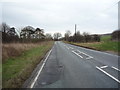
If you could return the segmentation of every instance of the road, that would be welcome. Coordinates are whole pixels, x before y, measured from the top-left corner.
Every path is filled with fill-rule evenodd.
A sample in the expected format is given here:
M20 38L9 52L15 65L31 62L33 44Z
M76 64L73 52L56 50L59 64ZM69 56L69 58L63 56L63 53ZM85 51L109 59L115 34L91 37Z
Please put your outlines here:
M51 50L48 54L45 60L39 69L37 74L33 80L30 86L32 88L118 88L120 83L120 81L118 75L120 71L118 68L119 68L118 63L118 58L119 56L107 53L89 49L68 44L58 41L59 42L56 42Z

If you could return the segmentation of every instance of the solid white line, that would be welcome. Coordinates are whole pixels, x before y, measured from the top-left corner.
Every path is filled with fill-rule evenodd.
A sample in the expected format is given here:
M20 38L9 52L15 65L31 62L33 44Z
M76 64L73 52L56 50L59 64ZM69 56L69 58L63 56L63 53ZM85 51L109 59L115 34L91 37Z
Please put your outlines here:
M82 58L83 58L83 57L79 55L79 54L74 51L72 51L73 53Z
M34 88L33 87L39 76L47 60L49 56L52 51L52 49L51 49L48 54L41 67L37 74L37 75L31 85L30 88Z
M105 74L110 77L117 82L120 83L120 81L105 71L100 68L96 66L97 69L101 71Z
M109 66L101 66L103 67L99 67L102 68L107 68Z
M113 66L112 67L112 68L118 71L120 71L119 69Z

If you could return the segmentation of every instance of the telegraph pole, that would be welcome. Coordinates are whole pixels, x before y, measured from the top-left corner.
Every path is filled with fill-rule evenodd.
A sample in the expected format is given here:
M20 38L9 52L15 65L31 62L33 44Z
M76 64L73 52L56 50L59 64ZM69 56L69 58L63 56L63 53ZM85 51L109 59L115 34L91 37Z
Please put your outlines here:
M76 31L77 25L75 23L75 37L76 35Z
M76 43L76 31L77 25L75 23L75 35L74 40Z

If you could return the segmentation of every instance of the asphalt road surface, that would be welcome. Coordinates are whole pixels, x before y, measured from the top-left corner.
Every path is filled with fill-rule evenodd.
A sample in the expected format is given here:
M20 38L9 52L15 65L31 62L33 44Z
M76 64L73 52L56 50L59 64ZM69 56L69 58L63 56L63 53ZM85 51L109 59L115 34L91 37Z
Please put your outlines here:
M38 71L30 86L30 88L118 88L120 84L119 74L120 72L118 64L118 58L119 56L98 51L84 48L68 44L58 41L57 43L56 41L53 47L46 57L46 58L39 69L38 67Z

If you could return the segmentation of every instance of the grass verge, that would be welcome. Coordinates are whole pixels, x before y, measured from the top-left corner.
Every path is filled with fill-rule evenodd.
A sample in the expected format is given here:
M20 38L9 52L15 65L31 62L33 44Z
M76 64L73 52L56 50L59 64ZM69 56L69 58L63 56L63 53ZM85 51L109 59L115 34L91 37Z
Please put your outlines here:
M87 48L101 51L105 51L111 53L120 55L120 50L119 45L120 47L120 42L112 41L105 41L107 42L101 41L103 42L98 42L84 43L79 43L69 42L65 42L67 43L79 46Z
M3 63L2 68L2 78L3 80L2 79L3 86L2 84L3 88L17 88L21 87L24 82L30 75L36 66L44 56L51 47L52 47L53 43L52 41L50 42L44 42L44 43L37 46L28 50L24 51L24 53L23 53L19 56L15 57L11 57L7 59L5 63Z

